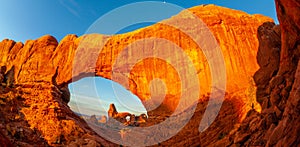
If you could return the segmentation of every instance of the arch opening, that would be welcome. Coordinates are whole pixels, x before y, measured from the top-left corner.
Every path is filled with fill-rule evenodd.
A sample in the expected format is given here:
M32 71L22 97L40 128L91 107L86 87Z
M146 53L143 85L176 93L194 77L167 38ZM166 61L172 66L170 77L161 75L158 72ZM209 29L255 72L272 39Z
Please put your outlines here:
M119 112L127 112L135 115L148 114L144 106L139 98L128 90L119 84L113 81L100 77L85 77L75 82L71 83L68 87L71 93L70 100L68 104L72 111L81 117L85 119L92 119L94 116L99 122L103 117L107 117L110 104L114 104Z

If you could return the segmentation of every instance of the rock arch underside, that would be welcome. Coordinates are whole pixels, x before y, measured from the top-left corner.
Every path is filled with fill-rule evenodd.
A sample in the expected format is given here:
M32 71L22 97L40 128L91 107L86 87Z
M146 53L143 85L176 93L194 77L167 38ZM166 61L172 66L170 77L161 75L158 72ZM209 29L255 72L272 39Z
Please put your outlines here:
M26 146L30 144L43 145L92 145L117 146L98 135L80 118L71 111L67 104L70 99L68 84L72 82L88 76L97 76L112 79L113 64L122 50L132 43L144 38L163 38L177 44L190 57L197 72L201 90L195 113L189 123L175 136L160 145L169 145L175 143L179 146L185 145L259 145L299 145L299 74L299 43L300 25L299 21L300 5L298 1L289 1L275 0L280 24L276 26L270 18L260 15L251 15L238 11L212 5L198 6L189 9L192 13L201 18L211 31L219 44L224 57L227 79L225 100L218 116L214 123L204 132L200 133L198 128L202 115L205 110L209 93L211 89L211 78L209 66L206 58L199 47L190 37L173 27L158 23L129 33L111 36L92 34L82 36L68 35L59 42L52 36L44 36L36 40L29 40L24 43L6 39L0 42L0 65L6 67L1 69L0 79L2 83L0 90L0 137L0 145L8 145L13 144ZM128 74L122 75L129 79L128 89L140 98L146 109L150 109L157 100L149 99L150 95L149 85L153 79L158 78L165 82L166 96L159 107L148 112L149 118L149 125L162 121L176 109L181 93L180 89L181 85L176 69L161 59L148 58L138 62ZM165 21L176 21L184 23L186 18L180 14ZM100 53L98 47L100 42L106 42ZM146 44L141 50L148 47L155 48L155 44ZM88 54L85 56L81 56L74 61L75 56L79 54ZM189 29L196 27L191 25ZM76 61L76 69L73 68ZM182 66L182 70L188 67Z

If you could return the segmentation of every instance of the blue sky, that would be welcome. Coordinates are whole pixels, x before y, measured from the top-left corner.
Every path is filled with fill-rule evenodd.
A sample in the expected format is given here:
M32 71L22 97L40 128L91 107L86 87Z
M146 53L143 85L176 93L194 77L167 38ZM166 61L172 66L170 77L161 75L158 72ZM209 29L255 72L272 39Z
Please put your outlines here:
M44 0L29 0L25 1L13 0L2 0L0 3L0 40L7 38L24 42L29 39L36 39L46 34L50 34L60 40L67 34L73 34L80 35L84 34L95 21L100 17L118 7L135 2L142 2L144 1L126 0L95 0L91 1L61 0L54 1ZM119 85L112 86L112 82L109 81L102 78L86 78L70 85L72 96L70 105L75 111L77 104L85 110L84 113L93 114L91 113L97 112L101 113L107 110L109 103L114 102L120 110L133 112L138 109L139 113L145 112L145 109L141 107L141 102L133 95L129 92L125 90ZM261 14L273 18L277 24L278 23L275 11L275 5L273 0L246 0L242 1L238 0L192 0L188 1L178 0L165 0L165 2L174 4L184 8L187 8L203 4L214 4L230 8L244 11L250 14ZM161 14L158 19L166 19L178 13L178 11L170 11L166 10L152 11L151 13ZM124 33L153 23L143 23L141 24L134 24L117 32L119 33ZM102 28L103 32L101 30L97 33L107 33L105 32L107 28ZM115 90L120 95L119 100L114 91ZM129 19L125 17L123 18L113 18L116 19ZM98 108L99 104L103 106ZM164 2L163 0L157 2Z
M74 111L90 115L94 114L101 115L105 114L107 112L110 103L115 103L116 107L119 112L123 112L125 111L130 112L136 114L146 113L145 109L138 98L130 92L117 83L111 81L100 77L88 77L78 81L74 83L70 84L69 88L72 96L69 105Z
M96 19L115 8L134 2L140 2L142 1L126 0L95 0L87 1L79 0L81 1L71 0L55 0L51 1L45 0L28 0L24 1L14 0L2 0L0 3L0 40L7 38L23 42L28 39L35 39L46 34L50 34L54 36L59 40L63 38L66 34L73 34L82 35ZM187 8L198 5L205 4L214 4L244 11L251 14L259 13L276 19L274 0L246 0L242 1L238 0L193 0L189 1L175 0L166 0L166 2L175 4L181 7Z

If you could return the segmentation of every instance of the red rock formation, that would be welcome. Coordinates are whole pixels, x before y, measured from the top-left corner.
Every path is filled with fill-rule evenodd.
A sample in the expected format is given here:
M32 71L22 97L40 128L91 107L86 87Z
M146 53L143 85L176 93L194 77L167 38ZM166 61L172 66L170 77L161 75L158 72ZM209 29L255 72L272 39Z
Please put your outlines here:
M108 111L108 115L109 117L113 117L117 115L118 113L116 108L114 104L110 104Z
M276 0L276 6L278 14L278 18L280 23L281 35L281 40L280 63L279 70L277 74L269 81L270 85L268 87L270 95L269 100L272 104L268 106L268 109L265 109L266 113L265 117L269 116L270 114L275 113L279 123L274 123L268 128L269 136L266 136L267 140L267 145L271 146L275 145L282 146L296 146L300 144L300 140L299 136L300 128L299 124L300 120L300 116L299 109L300 111L299 90L299 73L300 67L299 63L300 51L300 3L299 1L295 0L288 1Z
M161 24L156 25L125 34L108 37L109 36L95 35L85 36L78 38L73 35L67 36L58 44L55 38L50 36L46 36L34 41L28 41L23 45L10 40L5 40L1 42L2 54L2 60L1 65L6 65L9 70L14 65L14 79L16 84L43 82L51 83L58 86L59 88L64 87L73 80L77 80L85 76L95 75L111 79L111 74L113 66L118 54L127 46L139 40L137 39L154 37L166 39L176 44L183 49L186 54L191 58L196 70L197 70L201 89L201 94L205 94L211 91L211 72L206 58L197 44L188 36L176 28ZM244 92L251 82L251 77L258 68L255 58L258 46L258 41L256 37L257 29L263 22L272 21L270 18L258 15L249 15L243 12L210 5L205 6L200 6L189 9L192 13L203 20L216 38L221 48L225 61L227 77L226 91L230 93L238 91ZM181 83L178 74L178 69L174 69L173 65L167 64L165 61L156 59L143 60L136 64L130 73L126 78L129 78L129 89L138 96L143 102L148 110L151 110L151 104L162 101L150 99L149 83L155 78L159 78L164 81L167 89L166 94L167 97L163 102L164 106L171 110L175 109L178 103L181 92ZM191 18L186 17L186 12L183 12L178 15L164 22L174 22L175 21L184 23ZM98 46L105 41L107 41L98 57L99 50ZM192 25L185 25L189 31L194 29ZM153 45L151 44L144 44L145 49ZM189 67L181 66L180 70L186 70ZM180 64L184 61L178 60L176 64ZM163 51L159 54L170 54ZM78 54L84 54L84 56L78 56ZM72 68L76 63L76 69ZM124 60L125 63L132 61ZM162 66L165 70L160 70ZM186 77L190 76L186 72ZM81 48L78 51L77 47ZM157 93L164 93L164 91Z
M300 5L299 1L293 0L290 1L276 0L276 5L277 13L280 24L280 28L271 23L266 23L258 29L258 36L260 44L257 58L260 68L255 74L254 78L258 88L257 91L257 100L262 106L262 112L261 114L251 111L246 118L237 132L233 136L236 144L248 146L252 145L257 146L299 146L300 142L299 131L300 133L300 119L299 82L299 78L300 66L299 62L300 52L300 20Z
M197 125L205 106L198 104L197 113L189 124L176 136L165 142L166 145L176 143L176 140L181 140L182 145L236 144L249 145L281 145L285 144L296 145L298 140L299 105L298 72L296 73L299 57L299 3L295 1L284 2L280 0L276 1L279 19L281 23L281 44L279 41L279 29L270 24L266 24L259 28L264 23L272 19L258 15L251 15L238 11L211 5L194 7L189 9L192 13L201 18L211 31L220 45L225 60L227 79L226 92L230 94L217 120L205 133L199 134ZM5 107L1 107L0 115L12 113L12 117L3 117L5 124L10 123L17 113L22 114L21 119L15 120L13 129L6 129L11 127L0 126L5 131L4 135L11 139L13 143L20 145L24 143L40 144L45 141L50 145L102 145L106 146L113 145L95 134L82 119L73 114L67 105L69 99L68 84L83 77L97 75L105 78L112 79L113 66L118 56L124 48L142 38L156 37L166 39L181 47L190 58L198 73L198 77L201 84L201 95L211 91L211 76L208 63L200 48L188 35L173 27L161 23L129 33L114 36L88 35L77 38L75 35L68 35L59 43L52 36L45 36L35 40L27 41L24 45L10 40L3 40L0 44L1 55L0 65L7 67L5 78L6 85L1 87L1 97L12 99ZM159 59L148 58L137 63L129 74L124 76L130 80L128 88L140 98L148 109L162 100L149 100L150 93L149 84L155 77L164 80L167 89L166 96L161 107L152 111L148 117L158 117L169 111L173 111L178 104L181 86L180 78L174 67ZM233 127L242 115L250 109L254 102L252 96L253 90L248 90L254 87L251 82L251 78L260 65L260 72L255 75L258 87L257 98L264 108L262 115L251 110L238 131ZM173 17L165 22L177 21L182 24L190 18L183 12L177 16ZM22 122L19 126L35 138L18 138L14 135L21 134L17 127L18 121ZM268 61L263 60L260 56L266 56L269 52L275 56L270 56ZM160 47L155 44L145 44L144 49L151 47ZM199 135L201 140L212 139L213 143L205 142L199 143ZM260 50L258 54L258 65L255 59L259 44L260 40ZM281 45L280 60L277 59L279 52L275 49ZM228 127L227 122L221 122L224 117L226 121L232 120L232 124ZM185 139L188 130L192 132L189 140ZM194 25L186 25L187 29L193 31ZM105 45L99 53L99 45ZM19 95L7 95L11 91ZM10 110L9 106L14 106L15 103L19 104ZM264 35L275 39L263 38ZM169 54L162 50L161 54ZM187 69L183 65L180 70ZM247 96L246 89L251 92ZM235 106L230 107L233 100ZM130 59L124 59L125 64ZM179 56L176 52L173 56ZM269 79L270 75L275 77ZM289 121L292 125L287 125ZM296 129L291 128L296 125ZM280 67L276 68L279 63ZM181 63L181 59L177 63ZM246 129L250 126L250 130ZM263 135L267 131L267 135Z

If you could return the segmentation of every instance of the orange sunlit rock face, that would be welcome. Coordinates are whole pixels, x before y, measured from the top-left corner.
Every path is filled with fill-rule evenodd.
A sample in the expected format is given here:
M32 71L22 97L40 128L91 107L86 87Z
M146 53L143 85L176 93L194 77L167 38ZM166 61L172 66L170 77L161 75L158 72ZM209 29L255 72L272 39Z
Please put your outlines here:
M215 37L221 48L223 54L226 67L227 80L226 83L226 92L231 93L237 93L246 96L246 91L250 86L256 86L252 84L252 77L258 66L255 59L258 47L257 32L257 28L264 22L273 20L266 17L258 15L251 16L242 12L209 5L191 8L190 11L204 21ZM188 56L192 61L198 75L200 86L201 94L211 93L211 75L210 67L207 60L209 60L203 53L201 49L190 36L173 27L163 24L156 24L156 25L125 34L113 36L108 40L101 52L104 57L98 58L96 70L97 75L111 78L110 73L114 65L112 65L118 56L125 48L138 40L152 38L161 38L166 39L180 47ZM142 97L148 94L149 85L140 86L136 89L133 89L131 84L131 91L140 96L141 99L147 99ZM182 17L186 14L183 13L178 15L180 17L174 17L167 21L171 22L175 20L182 23L186 22L188 18ZM149 48L156 48L157 44L145 43L142 49ZM246 113L254 102L255 107L258 107L254 97L253 102L246 102L247 106ZM178 87L176 86L168 90L168 95L173 95L172 91L176 91ZM169 69L162 67L158 72L163 73ZM162 49L161 50L161 54L170 54ZM135 83L136 79L132 79L129 76L131 83ZM193 25L187 25L191 30L193 30ZM127 64L127 60L125 57L122 61ZM180 64L182 58L177 56ZM187 66L182 66L181 69L187 69ZM179 81L175 81L172 85L176 85ZM143 71L138 73L152 73ZM135 76L137 77L146 78L141 76ZM143 54L143 52L139 52L138 54ZM148 68L147 64L144 68ZM214 9L214 11L209 10Z
M109 36L97 34L91 34L78 37L74 35L68 35L58 43L54 37L48 35L35 40L29 40L24 44L15 42L11 40L3 40L0 44L1 55L0 65L7 67L6 74L9 70L14 72L12 79L14 84L21 87L24 96L26 107L20 107L30 129L35 129L39 131L48 144L53 145L58 141L75 142L73 136L78 137L85 136L80 145L87 144L86 138L91 139L92 131L88 129L82 121L78 120L67 106L68 98L63 99L63 95L70 94L65 90L67 84L88 76L100 76L118 82L138 96L142 101L147 110L152 110L150 115L155 116L163 115L162 109L154 109L161 103L163 107L173 111L178 104L183 92L192 92L201 89L199 95L210 93L212 88L212 75L208 60L214 60L214 56L205 56L202 48L198 46L194 38L184 33L179 29L165 24L175 22L184 26L192 32L199 26L184 23L191 19L184 11L176 16L157 24L128 33L124 34ZM226 92L234 99L240 99L236 110L229 108L233 113L237 111L239 117L245 116L246 112L254 107L260 109L255 97L255 87L252 77L259 67L256 60L259 42L257 38L257 29L265 22L274 20L260 15L250 15L243 12L212 5L190 7L189 11L203 21L214 36L223 54L226 71ZM166 61L159 58L146 58L139 60L132 57L145 57L145 51L151 51L152 49L157 51L149 54L165 57ZM189 105L183 105L187 108L200 97L193 97L186 100ZM105 145L111 144L97 136L95 140ZM185 54L171 51L177 47ZM148 99L151 94L158 99ZM195 72L197 78L191 78ZM60 112L67 115L59 116ZM152 86L156 83L160 86ZM189 89L183 89L186 85ZM157 41L148 40L153 38ZM135 43L140 41L145 43ZM139 49L138 51L129 49Z
M149 110L153 110L157 107L162 103L167 106L170 110L174 110L178 105L178 101L175 99L168 100L163 98L168 94L174 97L177 95L181 95L181 84L176 81L180 81L180 78L176 69L166 62L160 59L154 58L147 58L134 65L136 66L131 70L130 79L136 83L130 83L130 85L137 85L130 88L131 91L138 90L145 90L143 91L137 91L134 93L143 93L147 95L137 95L141 98L146 98L141 100L146 106L149 105ZM167 69L162 72L161 73L161 69Z
M183 24L191 18L186 17L186 11L161 23L132 32L124 34L112 36L107 36L95 34L88 35L77 38L75 35L67 35L59 44L52 36L45 36L37 40L27 41L24 45L8 40L2 41L0 45L3 51L1 54L2 58L1 65L6 65L9 69L14 66L16 84L29 83L41 81L52 83L59 85L65 85L69 83L73 80L77 80L83 77L95 75L101 76L112 80L112 72L116 61L120 54L130 45L140 40L152 38L168 40L172 44L182 49L192 63L197 73L200 86L200 95L210 93L211 91L211 75L210 66L207 62L214 57L207 57L203 54L202 50L190 36L171 26L165 25L169 22L175 21ZM255 57L258 48L257 29L263 22L272 21L271 19L260 15L249 15L243 12L215 6L212 5L192 7L188 10L202 20L207 26L215 37L222 51L226 69L226 92L233 93L239 91L244 94L252 79L253 74L258 68ZM179 78L172 79L172 74L165 74L171 69L165 66L146 64L143 66L138 63L129 63L132 56L143 55L143 50L164 46L165 48L159 48L159 54L173 57L177 60L176 64L182 64L184 57L179 54L173 53L165 49L174 47L169 44L160 44L156 42L148 42L143 45L139 52L126 52L127 57L117 60L127 64L138 64L140 70L135 69L125 76L130 81L129 86L121 83L135 94L139 96L141 100L145 100L149 98L149 86L150 82L148 78L157 75L161 77L168 77L171 81L168 80L164 81L167 88L166 95L178 97L179 92L178 87L182 84ZM163 104L174 110L173 102L179 101L174 99L165 101L169 102ZM178 65L178 70L187 71L190 67L182 65ZM190 78L189 72L186 72L182 78L185 80ZM193 25L185 25L189 31L195 29ZM158 66L159 70L151 72L153 66ZM138 86L131 84L138 83Z

